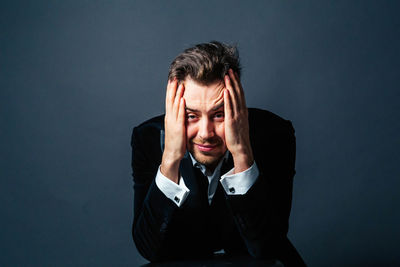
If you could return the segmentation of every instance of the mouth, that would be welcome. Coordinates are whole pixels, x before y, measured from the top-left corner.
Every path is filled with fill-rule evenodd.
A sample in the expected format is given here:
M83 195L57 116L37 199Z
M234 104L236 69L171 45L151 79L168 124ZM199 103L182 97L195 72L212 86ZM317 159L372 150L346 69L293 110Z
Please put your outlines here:
M211 151L218 146L216 145L205 145L195 144L196 147L201 151L207 152Z

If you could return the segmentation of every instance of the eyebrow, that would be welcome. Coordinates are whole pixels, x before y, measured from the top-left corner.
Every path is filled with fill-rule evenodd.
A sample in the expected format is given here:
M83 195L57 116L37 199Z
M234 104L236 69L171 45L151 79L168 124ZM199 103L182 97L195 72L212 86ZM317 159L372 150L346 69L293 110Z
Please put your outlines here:
M224 102L223 102L218 105L212 108L210 111L216 111L222 107L224 106ZM199 110L188 107L184 108L187 110L185 111L196 112L200 112Z

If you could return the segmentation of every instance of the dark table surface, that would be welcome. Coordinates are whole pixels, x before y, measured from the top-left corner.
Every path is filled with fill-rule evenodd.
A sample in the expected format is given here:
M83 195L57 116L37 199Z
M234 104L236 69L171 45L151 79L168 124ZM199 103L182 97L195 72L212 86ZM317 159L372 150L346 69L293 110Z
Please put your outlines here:
M146 264L141 267L177 267L184 266L205 267L220 266L241 267L245 266L248 267L269 266L278 267L285 266L281 262L277 260L273 260L255 259L249 256L227 256L223 254L215 255L212 257L204 259L182 260L171 261L151 263Z

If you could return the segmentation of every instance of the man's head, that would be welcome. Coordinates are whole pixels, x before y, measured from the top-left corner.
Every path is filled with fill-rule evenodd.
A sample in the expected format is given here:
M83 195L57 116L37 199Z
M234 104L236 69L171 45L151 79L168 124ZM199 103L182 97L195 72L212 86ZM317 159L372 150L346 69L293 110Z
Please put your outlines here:
M230 68L240 76L241 70L238 51L236 47L221 43L213 40L212 42L199 44L185 50L174 59L170 66L168 78L170 80L177 78L178 82L182 82L189 78L198 83L203 85L207 85L219 81L223 81L225 75L227 75Z
M170 81L176 78L179 82L184 84L185 90L183 95L186 105L186 126L187 148L197 161L205 165L210 169L214 169L221 158L225 153L227 149L225 138L224 109L224 100L223 91L225 87L224 78L228 73L228 70L231 69L240 75L240 66L238 53L236 47L226 45L215 41L210 43L200 44L186 50L181 54L177 56L170 66L169 77Z

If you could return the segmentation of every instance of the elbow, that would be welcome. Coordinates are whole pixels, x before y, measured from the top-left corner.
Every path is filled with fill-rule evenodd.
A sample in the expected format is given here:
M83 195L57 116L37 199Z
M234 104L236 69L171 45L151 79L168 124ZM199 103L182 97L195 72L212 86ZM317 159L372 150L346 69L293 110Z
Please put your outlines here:
M265 258L265 254L259 249L261 248L249 248L248 251L252 258L257 259L261 259Z
M160 255L157 254L159 253L155 253L155 251L145 246L142 242L138 240L134 237L133 239L137 250L142 257L151 262L155 262L160 261Z
M160 252L160 250L155 247L150 245L150 242L142 237L140 233L133 231L132 230L132 234L133 240L137 250L142 257L151 262L157 262L162 260L163 258Z
M259 242L251 244L247 244L247 249L252 258L257 259L275 259L277 254L276 251L277 246L278 246L277 242L268 243L264 241L265 242Z

